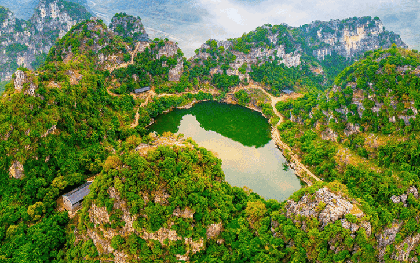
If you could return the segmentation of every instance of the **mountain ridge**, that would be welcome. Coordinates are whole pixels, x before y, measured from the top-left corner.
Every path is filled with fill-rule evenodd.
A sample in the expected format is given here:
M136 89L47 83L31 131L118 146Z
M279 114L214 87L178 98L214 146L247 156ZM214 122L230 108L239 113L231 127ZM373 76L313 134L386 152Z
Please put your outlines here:
M148 40L140 24L134 22L135 33L126 32L124 22L116 21L122 30L111 30L100 19L91 19L75 25L50 50L44 65L34 72L23 68L17 70L0 101L0 184L0 259L24 262L62 262L104 259L125 262L132 260L167 261L186 260L208 262L218 259L228 262L316 262L383 262L391 258L399 261L419 259L418 245L419 179L417 172L418 157L414 132L402 126L395 130L393 140L399 134L404 137L389 145L381 145L368 152L369 141L352 136L342 145L322 137L322 131L342 128L337 121L343 116L328 112L320 122L305 115L325 97L327 109L339 109L338 104L353 101L343 93L354 84L368 93L370 87L380 82L387 87L396 80L402 84L410 78L419 78L415 73L420 62L418 53L394 46L365 53L365 58L344 69L335 80L335 86L329 87L325 81L326 76L312 72L318 65L313 55L301 53L309 59L299 67L290 67L269 62L278 60L268 58L263 66L255 65L251 69L262 74L287 72L302 87L319 84L301 97L277 103L277 110L290 120L284 121L274 115L271 102L257 103L264 114L272 116L273 129L278 129L282 138L301 158L310 171L323 180L297 191L285 203L263 199L252 191L231 186L224 181L219 160L212 153L179 135L167 134L161 137L149 134L146 128L155 116L173 108L204 100L223 100L232 88L240 83L239 75L227 75L232 57L215 42L210 40L204 53L209 54L203 63L188 61L175 43L161 39ZM59 208L59 196L84 183L89 178L95 178L92 191L75 217ZM338 154L344 145L362 157L373 153L385 157L383 163L368 163L368 168L355 164L353 159L343 165ZM233 101L244 105L251 102L250 94L243 90L233 93ZM247 44L252 45L249 51L273 50L254 42L246 41L237 47L246 55ZM153 88L147 94L134 94L134 90L146 86ZM300 76L310 72L321 76L317 79ZM406 91L405 86L395 84L396 92ZM278 26L285 34L294 37L285 26ZM211 74L211 69L219 66L222 72ZM272 86L264 85L269 92L276 93ZM244 37L253 39L258 31ZM127 21L140 21L132 17L126 17ZM262 78L262 83L270 84L269 80ZM397 156L392 155L396 149L401 153ZM260 34L263 40L268 38L266 34ZM288 54L286 41L283 50ZM365 98L365 105L373 107Z

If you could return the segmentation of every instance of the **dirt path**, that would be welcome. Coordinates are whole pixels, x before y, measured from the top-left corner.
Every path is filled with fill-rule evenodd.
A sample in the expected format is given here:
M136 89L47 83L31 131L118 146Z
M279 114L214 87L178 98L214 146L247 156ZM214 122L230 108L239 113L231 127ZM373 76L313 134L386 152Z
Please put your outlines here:
M226 94L228 95L232 95L238 91L244 89L258 89L264 92L271 100L271 104L274 112L279 118L278 124L272 126L272 138L278 147L282 150L284 154L290 156L290 166L301 179L303 181L309 186L311 186L313 181L322 181L302 164L300 159L298 155L294 153L292 149L285 143L281 139L280 133L277 126L284 121L284 117L278 112L275 106L279 101L284 101L288 99L294 99L303 96L302 94L297 94L283 95L280 97L276 97L269 93L262 87L255 83L251 83L247 86L239 86L234 88L232 92ZM161 94L157 95L153 90L150 90L145 102L141 103L140 107L143 107L147 105L151 98L155 96L159 97L168 96L180 96L187 93L197 94L200 91L186 92L175 94ZM133 128L138 125L139 113L138 115L139 110L138 108L135 121L131 126ZM216 94L220 94L220 92L214 89L206 91L214 95Z
M149 100L155 96L156 96L156 93L152 90L150 90L147 96L145 101L138 107L135 117L135 119L134 123L131 124L131 128L134 128L138 126L139 116L140 118L139 112L140 108L147 106L149 102Z
M139 52L143 52L144 50L148 45L149 44L145 44L142 42L138 42L136 45L135 49L131 52L128 53L131 55L131 58L129 62L124 63L108 68L108 70L111 74L114 70L121 68L125 68L129 66L134 64L134 58Z
M171 96L178 95L180 96L184 94L197 94L201 91L207 93L209 93L213 95L218 95L221 93L218 90L214 89L211 89L207 90L200 90L188 91L174 94L168 93L164 93L156 95L159 97L167 96Z
M277 124L272 126L272 138L278 147L286 154L290 156L290 164L291 168L295 170L296 174L306 183L311 186L313 180L318 181L322 181L302 164L300 159L298 155L294 153L290 147L285 143L281 139L280 133L277 126L284 121L284 117L278 112L275 106L279 101L284 101L291 98L295 99L304 95L298 94L283 95L280 97L275 97L260 86L254 83L250 83L250 85L246 86L239 86L234 89L232 93L233 94L242 89L258 89L262 91L271 99L271 103L274 113L280 118ZM308 176L314 180L307 179Z

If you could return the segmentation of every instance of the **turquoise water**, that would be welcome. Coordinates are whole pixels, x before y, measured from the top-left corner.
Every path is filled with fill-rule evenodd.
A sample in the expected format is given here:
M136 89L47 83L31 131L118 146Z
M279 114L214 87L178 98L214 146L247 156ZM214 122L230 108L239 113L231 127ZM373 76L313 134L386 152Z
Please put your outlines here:
M283 164L286 160L271 139L270 125L264 117L259 113L237 105L232 105L213 102L201 102L189 109L175 110L157 117L154 124L150 127L150 131L156 131L159 135L166 131L185 134L185 138L191 137L199 146L207 148L216 154L222 161L222 169L225 174L225 179L233 186L241 187L245 186L267 199L285 200L294 192L300 188L300 182L292 170L285 171Z

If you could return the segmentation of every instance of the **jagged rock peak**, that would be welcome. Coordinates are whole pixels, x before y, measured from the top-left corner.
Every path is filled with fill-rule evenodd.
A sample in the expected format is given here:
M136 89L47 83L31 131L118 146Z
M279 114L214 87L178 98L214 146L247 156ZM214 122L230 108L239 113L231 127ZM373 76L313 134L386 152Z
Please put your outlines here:
M17 19L14 16L14 15L9 9L2 6L0 6L0 24L2 28L7 26L10 22L8 21L13 21L13 22Z
M61 0L40 0L40 1L35 9L35 13L31 19L32 22L38 22L41 20L50 21L51 19L62 20L68 18L72 20L84 20L88 19L92 16L86 9L86 8L81 5L74 3Z
M29 69L34 69L42 65L50 49L58 38L63 37L74 25L83 20L89 19L91 15L84 7L78 4L61 0L40 0L31 19L27 20L17 19L11 11L4 7L0 7L0 34L2 38L0 41L0 64L4 65L0 71L0 78L2 81L11 79L13 74L20 65Z
M322 60L325 56L335 52L344 57L348 58L360 55L369 50L373 50L379 48L390 48L394 42L399 47L407 48L408 47L401 39L399 35L392 32L386 31L381 20L377 17L364 16L366 17L354 17L341 20L337 19L328 21L315 21L310 24L307 24L300 27L305 36L308 46L315 48L312 54Z
M125 13L116 13L112 19L109 28L116 34L122 37L127 38L131 38L135 41L150 41L147 32L146 32L142 23L140 17L136 17L128 15Z

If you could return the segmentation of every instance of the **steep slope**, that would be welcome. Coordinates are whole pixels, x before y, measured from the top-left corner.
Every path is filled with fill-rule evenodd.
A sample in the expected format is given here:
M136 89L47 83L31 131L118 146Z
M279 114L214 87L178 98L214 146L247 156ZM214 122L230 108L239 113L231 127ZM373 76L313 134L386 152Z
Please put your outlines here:
M147 143L138 144L133 140L124 144L117 153L108 158L100 175L96 178L90 195L84 203L79 222L67 247L67 260L92 259L113 260L117 262L146 261L158 261L173 262L177 261L208 262L216 258L224 262L298 262L319 260L325 262L336 262L348 259L365 262L372 262L376 259L374 253L365 249L366 245L375 242L376 225L372 225L368 205L351 198L343 185L318 183L313 187L300 191L285 203L281 204L274 200L266 201L256 195L225 183L220 161L204 148L199 148L193 141L181 139L169 134L164 137L153 138Z
M343 70L336 78L334 87L323 94L308 94L296 100L278 103L277 108L288 120L278 126L284 140L302 155L302 161L326 181L337 181L347 186L349 194L370 205L372 229L376 229L375 240L367 241L377 252L377 261L382 262L391 259L401 262L406 260L415 261L418 256L415 250L419 245L418 228L419 202L418 198L419 178L419 131L418 118L420 73L419 75L420 57L417 51L398 48L394 45L391 49L382 49L366 53L364 58Z
M130 16L125 13L118 13L112 18L111 23L109 27L113 32L120 36L124 38L130 38L135 41L148 41L149 39L140 18L138 17L134 17ZM126 41L129 42L131 41Z
M36 71L20 68L14 75L0 102L0 261L23 262L117 261L124 262L141 260L147 262L186 260L198 262L355 262L415 261L419 259L419 224L420 204L418 193L420 179L418 175L419 137L415 118L409 118L409 126L402 118L387 137L389 129L376 120L372 109L383 100L385 117L406 116L417 107L419 54L395 47L366 53L365 57L339 74L332 90L320 95L305 94L301 99L277 103L277 108L288 120L279 125L282 137L316 175L324 180L302 189L281 204L273 200L263 200L256 194L231 186L225 182L219 159L192 141L169 135L158 138L147 134L146 127L153 117L171 108L197 100L214 99L212 95L198 92L176 96L159 96L145 100L139 95L127 94L136 88L151 85L161 90L187 90L198 83L187 85L190 78L206 79L205 72L192 68L175 43L165 40L142 41L145 36L137 22L134 33L108 29L101 20L93 19L76 25L52 47L43 67ZM94 179L91 193L83 204L83 209L72 218L57 208L57 200L60 195L85 182L89 178ZM346 137L344 129L353 120L360 126L360 132ZM140 19L118 14L114 28ZM363 110L362 115L370 119L350 119ZM353 112L346 118L340 114L345 108ZM340 154L344 151L354 158L348 161ZM237 99L247 101L243 91ZM351 104L362 99L362 108L357 103Z
M339 74L332 89L314 99L314 95L309 95L301 101L279 105L279 107L287 117L298 122L310 121L310 125L321 125L328 126L336 133L335 138L339 135L343 138L350 135L365 131L386 134L409 133L418 129L417 118L420 102L420 96L418 88L420 84L420 56L417 52L395 47L366 53L365 57L361 60L348 67ZM307 109L300 108L301 104L307 104Z
M268 229L270 223L266 204L279 204L275 202L267 203L254 194L248 196L243 189L232 188L225 182L220 160L203 148L199 148L194 142L177 138L172 136L152 139L148 144L126 144L124 151L107 159L109 164L96 180L90 195L84 205L76 237L78 241L67 255L77 255L76 251L80 251L84 243L89 242L96 254L92 253L93 258L112 259L119 262L142 261L166 261L187 260L205 262L215 257L223 257L224 261L235 262L239 259L253 261L281 258L281 254L273 247L267 249L263 247L276 240L271 235L258 237L257 232L259 228L264 229L262 233ZM247 244L247 240L254 240L255 245ZM241 243L242 248L234 248Z
M337 73L366 51L376 49L380 47L388 48L394 43L401 47L406 47L398 35L385 30L379 18L363 17L343 20L332 20L328 22L316 21L310 24L296 28L285 25L265 25L239 38L226 41L208 40L200 49L196 50L196 54L191 60L195 71L203 73L211 78L216 85L224 87L251 79L271 86L274 94L284 89L308 90L319 89L329 83Z
M20 65L29 68L38 68L44 61L50 49L59 37L64 36L67 31L78 22L92 17L83 6L70 2L59 0L41 0L38 5L32 18L28 21L15 18L12 12L2 6L0 9L0 31L1 35L0 60L1 65L0 70L0 78L2 81L11 79L13 73Z
M161 100L149 103L148 108L139 107L143 100L129 95L115 96L107 90L115 78L108 69L122 65L125 54L135 61L141 60L141 65L149 66L138 70L149 70L147 81L169 78L169 66L164 67L169 48L174 44L160 41L148 43L151 47L132 55L136 42L124 42L122 38L116 35L99 20L92 20L75 25L51 50L44 66L35 72L21 68L13 75L13 81L6 85L6 90L0 99L0 242L0 261L25 262L49 262L64 255L60 250L66 242L66 226L69 220L67 213L56 211L56 200L60 195L81 184L89 177L98 173L109 154L118 146L118 142L132 136L143 136L146 132L145 126L150 123L149 111L154 114L160 113L175 105L191 102L195 96L177 98L177 100ZM132 128L136 114L138 125Z

